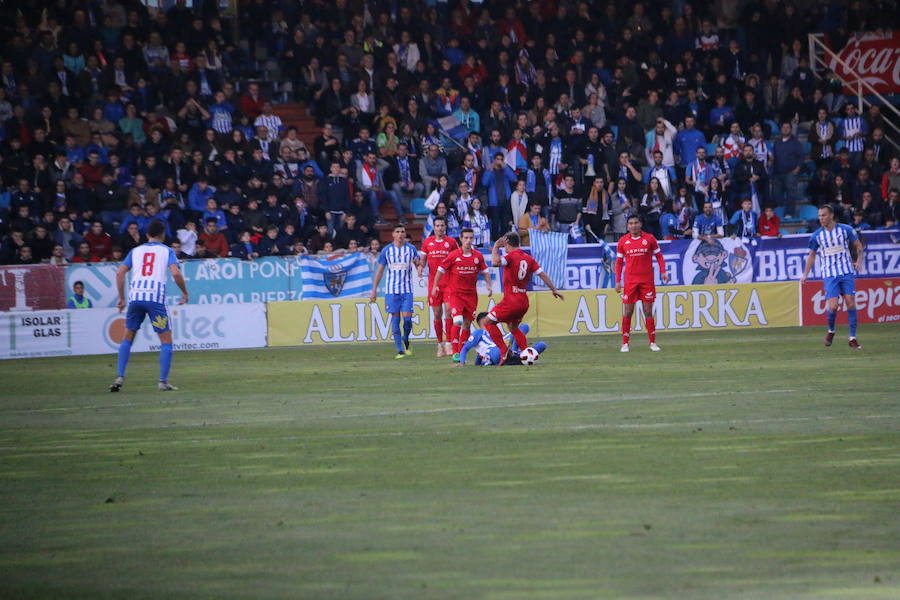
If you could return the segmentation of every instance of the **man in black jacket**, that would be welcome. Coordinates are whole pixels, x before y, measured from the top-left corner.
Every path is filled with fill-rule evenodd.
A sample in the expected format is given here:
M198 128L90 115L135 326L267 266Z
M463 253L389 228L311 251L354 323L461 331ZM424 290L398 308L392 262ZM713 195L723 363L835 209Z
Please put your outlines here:
M751 198L753 202L753 210L759 213L768 203L768 197L766 192L768 185L768 178L765 167L761 161L756 160L753 147L747 143L743 148L741 160L733 167L733 176L734 186L732 190L733 198Z
M397 155L389 160L389 165L384 173L385 186L392 190L404 208L409 207L411 199L424 196L425 190L420 176L418 160L408 155L408 145L400 143L397 149Z

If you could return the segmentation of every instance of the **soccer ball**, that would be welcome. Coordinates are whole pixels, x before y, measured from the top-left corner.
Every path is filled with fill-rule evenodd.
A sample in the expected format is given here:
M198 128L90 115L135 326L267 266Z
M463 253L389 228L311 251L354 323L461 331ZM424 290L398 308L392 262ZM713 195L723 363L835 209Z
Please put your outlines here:
M520 353L520 359L523 365L532 365L539 359L540 355L536 349L532 347L528 347Z

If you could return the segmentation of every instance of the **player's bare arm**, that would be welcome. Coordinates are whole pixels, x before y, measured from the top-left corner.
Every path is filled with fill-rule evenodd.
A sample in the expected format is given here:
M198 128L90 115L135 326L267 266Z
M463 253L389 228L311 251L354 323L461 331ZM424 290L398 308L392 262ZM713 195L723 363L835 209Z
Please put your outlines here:
M126 264L122 263L118 268L116 275L116 281L118 296L117 307L120 313L123 312L126 306L125 293L125 277L130 268Z
M369 298L369 303L375 303L377 296L377 292L378 286L383 276L384 272L384 265L379 264L379 265L376 271L372 289Z
M435 297L439 296L439 284L445 272L440 267L436 272L434 279L433 286L432 290L430 290L431 296Z
M482 275L486 283L487 293L488 297L492 297L493 293L492 286L492 278L489 269L485 269L482 271Z
M804 270L800 278L800 283L802 284L806 283L808 276L812 269L815 261L816 251L811 249L808 253Z
M556 298L561 299L565 298L563 296L555 286L553 282L549 276L545 272L541 272L538 276L539 276L547 287L550 288L552 295Z
M174 281L179 288L182 294L180 301L178 303L179 305L186 304L189 298L188 292L184 278L179 266L176 264L172 264L169 268Z
M506 246L506 236L501 236L494 244L492 247L492 253L491 257L492 261L492 266L496 267L503 266L502 259L499 250Z
M856 259L854 263L854 267L857 273L861 272L863 264L863 256L864 252L863 247L861 241L858 240L852 244L855 250Z

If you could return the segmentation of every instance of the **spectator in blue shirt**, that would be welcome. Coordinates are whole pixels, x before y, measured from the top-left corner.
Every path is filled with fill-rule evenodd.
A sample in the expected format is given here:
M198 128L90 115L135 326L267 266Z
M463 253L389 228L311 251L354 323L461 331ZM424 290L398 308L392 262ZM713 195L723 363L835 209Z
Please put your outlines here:
M219 206L215 198L211 197L206 201L206 208L203 213L201 221L205 223L210 218L216 219L218 230L223 232L228 229L228 225L224 211Z
M792 132L792 125L788 121L781 124L781 134L772 147L774 160L772 178L772 191L774 203L785 207L785 218L791 218L799 193L799 174L804 158L803 146Z
M208 200L214 197L216 190L213 186L210 186L206 178L199 178L192 186L188 194L188 208L199 216L206 210Z
M752 210L752 199L744 197L741 202L741 210L735 212L730 219L729 224L733 235L737 237L746 238L758 236L758 228L757 226L759 214Z
M719 215L714 213L712 203L708 201L703 203L703 212L695 217L693 228L693 238L701 240L712 244L714 239L724 237L724 225Z
M684 121L685 125L684 129L676 135L674 149L678 163L681 167L685 168L695 159L697 147L705 146L706 140L704 134L695 128L696 121L693 116L687 116Z
M725 96L720 94L715 99L715 107L709 112L709 125L714 133L720 135L724 135L728 133L729 126L734 119L734 113L731 107L726 105L726 100Z

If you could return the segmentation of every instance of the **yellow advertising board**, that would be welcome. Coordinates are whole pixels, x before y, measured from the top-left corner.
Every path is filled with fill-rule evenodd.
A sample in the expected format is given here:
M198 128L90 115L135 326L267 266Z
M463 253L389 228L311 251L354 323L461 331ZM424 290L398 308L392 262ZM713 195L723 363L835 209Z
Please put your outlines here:
M657 299L653 309L657 330L724 329L799 326L797 282L701 286L657 286ZM547 293L538 293L537 316L538 335L545 337L620 332L621 300L613 289L600 290L582 290L565 292L565 301L559 301ZM642 315L638 306L632 328L639 331L642 327Z
M799 326L799 314L797 282L700 286L661 286L657 288L657 299L654 310L657 329L661 331ZM383 342L391 340L390 317L385 313L383 299L372 305L364 298L356 299L283 302L268 302L268 346L292 346L309 344L363 342ZM621 300L614 290L564 290L565 300L560 301L547 292L529 292L531 308L525 320L531 327L530 337L544 337L616 333L620 330ZM412 340L435 339L430 312L423 297L414 302ZM492 299L480 297L479 310L488 310L503 297L497 295ZM633 320L633 330L641 331L643 321L639 316Z

